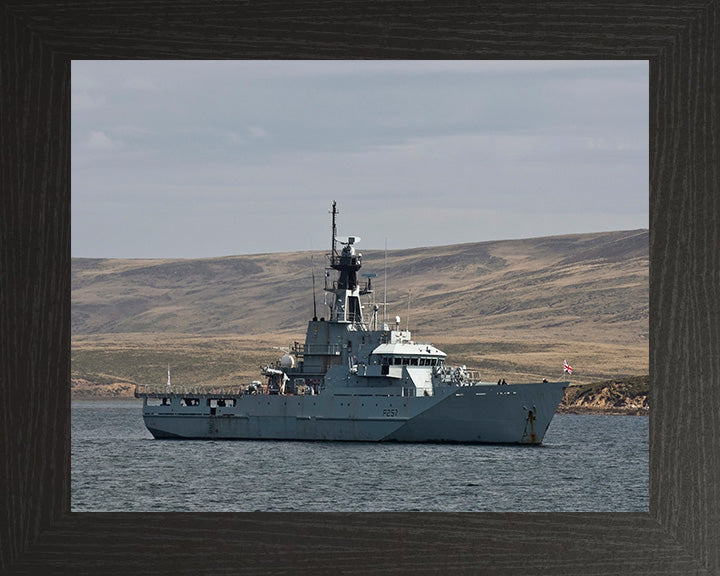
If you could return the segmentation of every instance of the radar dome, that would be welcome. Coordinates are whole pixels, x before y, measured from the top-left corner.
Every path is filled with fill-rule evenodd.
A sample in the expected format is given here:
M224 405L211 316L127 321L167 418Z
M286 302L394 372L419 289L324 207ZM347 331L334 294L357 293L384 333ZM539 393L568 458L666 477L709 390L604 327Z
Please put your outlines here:
M285 369L289 369L293 368L295 364L295 360L293 356L289 354L285 354L281 359L280 362L281 368Z

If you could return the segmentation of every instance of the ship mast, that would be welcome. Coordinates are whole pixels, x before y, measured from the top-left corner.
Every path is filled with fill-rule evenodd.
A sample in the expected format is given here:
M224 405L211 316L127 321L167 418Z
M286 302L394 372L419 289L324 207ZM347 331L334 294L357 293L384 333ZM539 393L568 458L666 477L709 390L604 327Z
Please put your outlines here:
M361 267L362 254L356 252L354 245L361 240L356 236L350 236L346 238L337 238L336 217L338 213L336 202L333 200L332 211L332 239L331 252L328 256L330 268L338 272L339 276L337 280L330 280L330 274L326 272L326 283L325 290L334 294L335 296L330 317L330 321L354 323L364 328L360 295L370 292L367 290L360 291L357 278L358 271ZM337 242L344 245L342 251L337 250Z

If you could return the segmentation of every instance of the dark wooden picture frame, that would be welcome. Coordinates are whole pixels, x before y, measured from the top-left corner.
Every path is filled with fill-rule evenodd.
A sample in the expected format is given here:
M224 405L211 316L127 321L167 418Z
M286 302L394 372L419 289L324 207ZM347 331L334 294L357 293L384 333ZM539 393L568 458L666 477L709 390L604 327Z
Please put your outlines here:
M587 574L720 574L720 419L720 266L717 247L720 230L720 101L720 1L714 0L679 2L569 1L453 2L350 0L346 2L128 1L91 2L7 0L0 7L0 187L2 191L0 283L0 572L4 574L135 574L438 573L566 575ZM650 66L650 513L314 514L70 513L70 72L72 59L134 59L193 58L644 59Z

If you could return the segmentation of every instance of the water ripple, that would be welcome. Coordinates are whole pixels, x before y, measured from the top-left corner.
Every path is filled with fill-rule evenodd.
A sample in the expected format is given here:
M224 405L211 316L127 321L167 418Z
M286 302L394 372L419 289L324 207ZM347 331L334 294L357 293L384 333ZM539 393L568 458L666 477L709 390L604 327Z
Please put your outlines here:
M74 402L72 404L72 511L208 511L219 512L262 511L519 511L648 512L648 418L621 416L556 415L541 447L511 446L242 441L157 441L145 430L138 401Z

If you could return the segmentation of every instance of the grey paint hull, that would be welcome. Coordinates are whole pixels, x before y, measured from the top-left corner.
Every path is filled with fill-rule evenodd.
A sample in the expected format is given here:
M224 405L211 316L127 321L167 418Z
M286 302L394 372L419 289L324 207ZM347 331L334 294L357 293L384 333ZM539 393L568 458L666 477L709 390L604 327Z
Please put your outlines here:
M502 386L486 384L453 387L432 396L407 397L369 394L288 396L274 395L243 395L235 397L235 406L219 407L211 415L205 397L201 397L200 406L180 406L180 396L171 396L170 406L144 406L145 425L156 438L197 439L249 439L483 443L517 443L540 444L562 396L566 383L537 383Z

